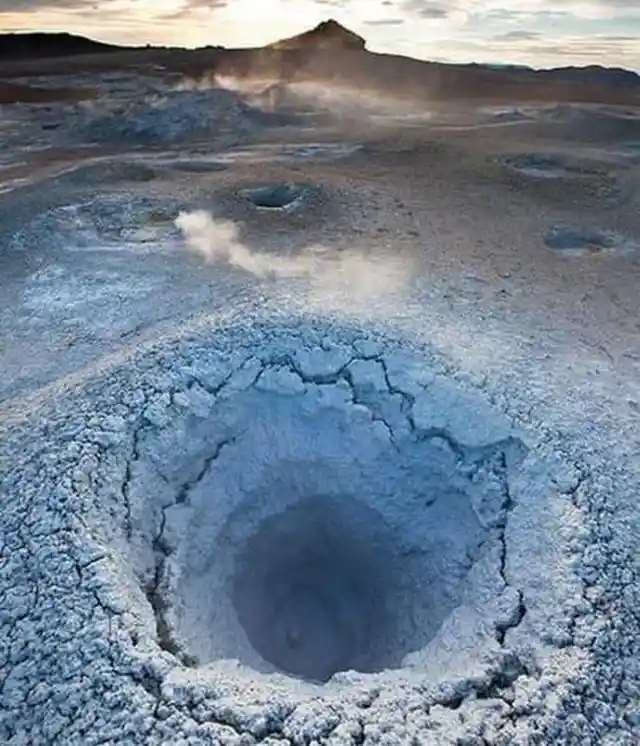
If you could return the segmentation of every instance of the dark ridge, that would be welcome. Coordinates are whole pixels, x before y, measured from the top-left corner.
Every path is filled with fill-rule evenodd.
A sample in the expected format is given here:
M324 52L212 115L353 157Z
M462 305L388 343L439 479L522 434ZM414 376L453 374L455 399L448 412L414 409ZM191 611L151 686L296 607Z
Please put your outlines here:
M364 50L366 45L365 39L347 29L332 18L322 22L312 29L303 33L277 41L267 46L267 48L278 50L322 49L323 48Z
M635 106L640 105L640 76L624 71L624 83L611 84L611 75L607 75L603 84L597 76L589 73L567 77L563 72L513 69L497 69L482 65L448 64L424 61L398 55L372 53L363 49L314 47L277 49L267 47L253 50L236 49L223 51L217 59L213 72L238 79L270 80L274 83L311 83L400 99L405 98L413 101L456 100L563 102L581 102Z
M486 64L451 64L431 62L398 55L368 52L365 39L330 19L303 33L257 48L229 48L209 46L193 50L165 47L121 47L74 35L37 33L0 35L0 59L5 60L4 77L45 72L50 75L73 71L85 72L158 66L160 70L192 76L218 74L242 80L261 79L275 84L308 83L349 88L365 93L417 100L483 99L496 101L579 102L634 106L640 105L640 75L630 70L598 66L557 68L536 70L525 66ZM46 65L38 59L49 57Z
M26 33L18 33L0 34L0 59L11 60L73 56L77 55L127 51L134 47L124 47L97 41L81 36L65 33L28 32Z
M574 83L586 85L595 85L608 86L616 88L633 88L640 87L640 75L634 71L616 67L607 67L599 65L579 66L568 66L546 69L537 69L526 65L469 63L466 67L473 69L490 69L501 72L524 75L528 75L530 79L545 80L552 82Z
M640 75L634 71L613 67L609 68L597 65L592 65L585 67L577 67L571 66L538 71L538 74L545 75L549 78L569 82L573 81L581 83L615 87L632 88L640 88Z

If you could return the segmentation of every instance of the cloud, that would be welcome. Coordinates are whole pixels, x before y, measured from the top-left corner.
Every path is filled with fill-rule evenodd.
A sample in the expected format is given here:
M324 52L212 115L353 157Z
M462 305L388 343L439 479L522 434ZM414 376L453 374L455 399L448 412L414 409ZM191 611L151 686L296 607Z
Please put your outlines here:
M228 6L230 0L182 0L180 6L168 12L164 12L158 13L155 17L164 21L174 21L187 20L195 14L201 11L209 12L222 9Z
M116 10L123 14L123 21L132 16L139 16L140 4L133 0L77 0L0 0L0 14L8 14L31 13L50 10L73 11L83 12L92 16ZM191 12L199 10L213 10L225 7L234 0L161 0L154 2L152 10L144 8L145 14L152 18L187 15Z
M532 41L540 38L541 34L537 32L522 30L517 30L495 35L492 37L492 41L501 42L509 42Z
M75 10L82 10L91 11L98 8L98 3L94 0L0 0L0 14L32 12L48 9ZM105 5L110 5L109 0L100 4Z
M470 17L514 20L541 15L566 15L581 19L610 20L621 17L640 17L640 2L636 0L397 0L393 2L387 0L384 5L393 5L403 12L425 20L459 20Z
M362 23L369 26L399 26L405 24L405 19L401 18L381 18L383 19L366 20Z
M214 10L226 7L234 0L183 0L181 8L176 11L186 13L193 10Z
M462 24L467 21L471 9L473 5L473 0L400 0L397 6L401 12L411 17L426 21L442 23Z
M527 46L527 52L534 56L552 56L556 58L558 64L571 64L576 57L580 58L583 63L594 64L600 64L614 53L624 54L628 50L637 49L637 37L626 37L601 35L590 37L577 37L558 39L549 38Z
M452 11L451 3L445 2L434 2L427 0L404 0L400 5L401 9L411 14L415 14L421 18L432 20L438 20L448 18Z
M525 17L533 17L537 15L568 15L580 19L610 20L623 16L635 16L640 18L640 3L636 0L508 0L463 0L462 4L471 12L479 16L492 14L494 18L498 17L515 19Z

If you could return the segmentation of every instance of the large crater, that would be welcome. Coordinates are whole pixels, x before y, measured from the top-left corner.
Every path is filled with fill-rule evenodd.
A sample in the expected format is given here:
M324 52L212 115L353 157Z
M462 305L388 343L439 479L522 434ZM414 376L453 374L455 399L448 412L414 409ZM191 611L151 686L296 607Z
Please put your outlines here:
M496 558L508 509L507 453L522 455L524 448L500 419L465 397L445 378L436 377L424 388L414 382L404 391L393 384L402 366L394 360L299 350L284 361L249 357L219 385L214 381L196 383L174 401L171 425L141 438L131 494L137 496L128 529L132 548L130 559L157 617L158 640L165 649L196 666L234 658L262 673L278 672L313 681L326 681L339 671L374 673L405 666L435 638L449 615L469 595L468 574L476 562L492 565L498 597L505 590ZM519 598L511 594L513 619L521 618Z
M576 616L565 609L566 599L581 597L558 543L580 523L571 503L574 476L531 452L509 420L478 391L458 381L425 352L348 329L260 325L254 318L250 327L219 324L207 333L199 326L87 380L51 405L34 431L32 420L12 433L13 462L1 485L10 497L0 535L9 550L0 566L7 612L0 620L11 665L5 681L6 706L0 732L6 742L115 742L136 732L148 744L273 742L342 744L383 743L378 736L388 724L393 743L417 743L429 729L443 745L474 737L474 717L489 699L495 728L507 727L521 689L539 690L535 672L549 654L575 673L583 665L567 641L576 635ZM80 725L32 706L35 697L47 692L87 714Z

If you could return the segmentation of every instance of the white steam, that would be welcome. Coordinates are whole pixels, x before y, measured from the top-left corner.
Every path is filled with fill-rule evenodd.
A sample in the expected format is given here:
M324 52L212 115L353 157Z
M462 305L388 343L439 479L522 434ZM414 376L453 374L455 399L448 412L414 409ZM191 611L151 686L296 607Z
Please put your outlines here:
M204 91L214 89L223 89L237 93L253 106L262 108L277 109L281 101L331 112L339 118L373 120L377 118L390 119L414 119L422 122L432 119L434 115L433 107L422 100L413 101L405 97L397 97L388 92L384 94L378 90L368 90L344 84L308 81L287 82L275 77L240 77L210 73L206 73L198 79L186 77L175 86L177 90Z
M226 264L261 278L307 278L316 292L324 296L345 291L361 298L396 292L408 285L412 273L410 263L406 257L373 256L356 249L340 252L321 246L306 247L297 256L284 256L252 250L241 242L237 225L231 221L214 219L208 211L196 210L189 212L181 212L175 220L175 225L182 233L189 249L204 258L207 263Z
M276 276L292 277L308 275L312 273L315 263L320 259L315 254L309 253L294 258L282 257L252 251L239 241L237 225L229 220L214 220L211 214L203 209L190 212L181 212L174 222L185 238L188 247L200 255L208 262L221 262L229 264L259 277Z

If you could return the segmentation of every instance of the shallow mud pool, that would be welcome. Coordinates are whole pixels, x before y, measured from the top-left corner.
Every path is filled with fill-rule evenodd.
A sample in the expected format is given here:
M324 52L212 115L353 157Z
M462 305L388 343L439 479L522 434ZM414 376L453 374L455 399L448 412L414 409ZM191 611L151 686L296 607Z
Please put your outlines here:
M564 158L551 155L527 154L523 154L510 157L505 160L505 164L509 168L528 176L542 178L572 178L587 177L591 174L588 169L569 162Z
M154 93L156 135L162 146L56 155L38 172L30 160L22 181L0 196L0 353L4 375L0 384L0 740L13 746L63 744L366 746L635 746L640 725L639 525L640 378L638 173L626 161L582 178L561 170L548 179L536 173L570 161L512 154L559 151L558 136L508 126L495 141L493 126L452 133L363 123L358 132L335 130L324 144L317 133L271 122L257 133L254 113L241 143L186 141L171 95L165 103ZM598 179L620 184L605 204L597 202ZM225 116L244 116L246 106L224 94ZM208 92L194 91L193 122ZM567 134L567 160L576 154Z
M545 243L552 251L569 256L578 256L608 254L633 251L636 247L633 242L613 231L597 229L584 229L563 225L554 225L545 233Z

